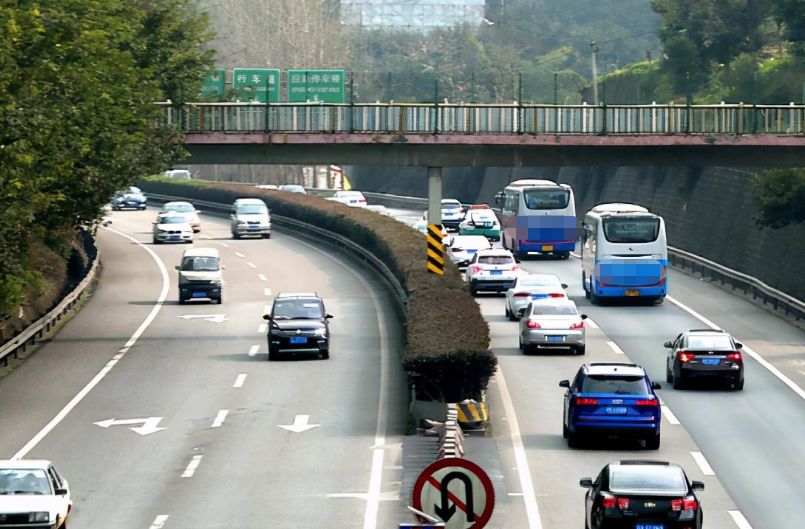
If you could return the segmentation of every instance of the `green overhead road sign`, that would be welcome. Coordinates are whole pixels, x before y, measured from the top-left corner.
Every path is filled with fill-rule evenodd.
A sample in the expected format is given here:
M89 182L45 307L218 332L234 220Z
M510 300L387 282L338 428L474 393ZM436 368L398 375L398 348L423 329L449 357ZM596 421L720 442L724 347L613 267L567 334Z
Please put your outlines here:
M289 70L287 74L288 101L292 103L296 102L317 101L329 103L345 103L345 78L343 70Z
M232 82L233 88L237 97L240 101L252 101L256 100L263 103L266 103L266 93L269 93L269 103L279 103L280 74L280 69L250 68L235 68L233 71L233 78Z
M226 70L223 68L216 68L204 77L200 97L205 100L223 100L225 92Z

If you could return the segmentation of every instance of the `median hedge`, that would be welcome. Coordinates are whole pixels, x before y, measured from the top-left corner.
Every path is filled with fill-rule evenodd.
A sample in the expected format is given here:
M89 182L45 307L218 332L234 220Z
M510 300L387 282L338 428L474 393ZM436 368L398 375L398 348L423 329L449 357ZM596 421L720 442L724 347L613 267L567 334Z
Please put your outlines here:
M497 360L489 348L489 330L474 299L470 296L457 268L449 262L444 276L439 277L426 272L426 248L424 235L393 219L365 210L349 207L317 197L272 190L265 190L243 185L197 181L178 181L155 178L142 181L138 185L146 192L220 203L230 203L241 197L263 198L273 213L318 226L347 237L370 251L388 265L408 294L408 306L405 325L405 349L401 358L404 369L413 375L418 394L451 402L480 397L496 367Z

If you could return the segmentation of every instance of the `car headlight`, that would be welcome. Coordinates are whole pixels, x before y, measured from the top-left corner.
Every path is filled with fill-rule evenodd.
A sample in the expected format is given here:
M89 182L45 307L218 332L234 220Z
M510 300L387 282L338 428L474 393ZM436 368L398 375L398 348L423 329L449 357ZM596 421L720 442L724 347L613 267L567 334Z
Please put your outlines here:
M43 511L33 512L29 513L28 522L49 522L49 512Z
M216 286L221 286L222 284L222 280L218 279L216 279L210 281L210 284Z
M316 330L316 335L323 338L326 338L327 334L326 328L323 327Z
M158 232L161 234L167 234L168 232L168 230L160 229L158 229Z

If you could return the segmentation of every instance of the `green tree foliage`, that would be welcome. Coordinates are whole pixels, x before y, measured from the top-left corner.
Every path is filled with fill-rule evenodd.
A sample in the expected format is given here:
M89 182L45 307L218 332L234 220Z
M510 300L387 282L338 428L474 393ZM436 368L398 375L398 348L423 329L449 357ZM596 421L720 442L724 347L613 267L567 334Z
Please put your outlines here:
M805 0L774 0L774 17L779 24L785 27L785 34L787 39L792 45L792 53L798 57L805 57Z
M765 171L755 176L754 187L758 199L759 211L758 224L765 227L778 228L805 222L805 168L780 169Z
M25 263L29 241L36 233L93 224L113 192L131 183L139 175L160 170L179 154L168 129L155 129L162 112L153 102L165 99L169 94L195 93L212 54L199 48L206 36L205 19L189 9L190 0L142 0L133 2L121 0L0 0L0 193L0 244L4 248L0 265L0 313L4 313L20 302L19 284L28 274Z

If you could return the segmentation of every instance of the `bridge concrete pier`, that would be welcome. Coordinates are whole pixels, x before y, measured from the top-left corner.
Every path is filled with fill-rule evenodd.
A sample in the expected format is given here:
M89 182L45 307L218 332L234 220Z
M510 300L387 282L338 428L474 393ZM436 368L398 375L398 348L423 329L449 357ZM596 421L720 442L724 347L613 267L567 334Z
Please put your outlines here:
M441 225L442 221L441 216L442 184L442 167L428 167L428 224L437 224Z

